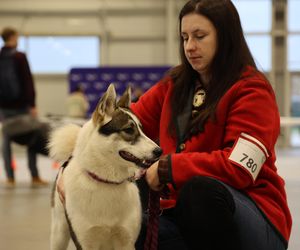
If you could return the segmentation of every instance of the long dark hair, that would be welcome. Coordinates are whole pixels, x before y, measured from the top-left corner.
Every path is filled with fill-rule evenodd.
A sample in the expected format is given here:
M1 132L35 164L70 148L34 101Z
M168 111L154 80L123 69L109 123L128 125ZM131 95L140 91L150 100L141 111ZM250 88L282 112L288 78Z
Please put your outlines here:
M216 107L220 99L229 88L240 78L241 74L247 65L251 66L257 69L253 58L245 40L238 12L230 0L190 0L183 7L179 15L179 36L181 33L181 22L183 17L188 14L193 13L202 15L209 19L216 29L217 35L217 49L214 58L209 67L210 77L210 81L206 90L205 108L199 114L191 123L189 129L190 136L203 131L204 125L208 118L213 118L215 113ZM183 39L180 35L180 50L181 64L170 71L169 74L174 82L174 88L171 101L171 120L169 126L169 132L174 135L174 125L176 121L176 117L182 112L186 103L189 92L199 78L199 74L191 67L184 53Z

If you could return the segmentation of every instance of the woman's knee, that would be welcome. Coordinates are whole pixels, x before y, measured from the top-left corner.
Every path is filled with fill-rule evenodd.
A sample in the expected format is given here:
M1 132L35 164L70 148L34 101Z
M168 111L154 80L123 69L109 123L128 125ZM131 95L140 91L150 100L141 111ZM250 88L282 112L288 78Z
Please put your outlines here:
M193 209L193 207L204 209L208 209L210 210L216 208L226 208L234 214L235 206L234 200L232 195L222 183L212 178L203 176L196 176L189 180L182 188L180 192L177 204L177 208L188 209Z
M236 229L234 219L235 202L232 195L222 183L212 178L199 176L193 178L184 185L181 190L177 202L175 211L177 223L183 236L190 246L200 241L206 247L211 246L206 249L218 249L219 245L217 244L223 244L232 247L232 249L237 249L232 242L236 234ZM210 247L214 245L215 243L215 247Z

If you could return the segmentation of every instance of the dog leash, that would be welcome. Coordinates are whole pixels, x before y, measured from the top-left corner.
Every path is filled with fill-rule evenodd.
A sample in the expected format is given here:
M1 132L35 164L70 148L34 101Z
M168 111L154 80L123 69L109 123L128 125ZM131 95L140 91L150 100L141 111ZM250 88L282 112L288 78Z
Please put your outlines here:
M150 190L149 199L149 212L147 228L146 239L144 245L144 250L157 250L158 240L158 228L159 224L160 204L160 192Z
M71 160L72 158L72 154L61 166L63 172L64 170L67 166Z

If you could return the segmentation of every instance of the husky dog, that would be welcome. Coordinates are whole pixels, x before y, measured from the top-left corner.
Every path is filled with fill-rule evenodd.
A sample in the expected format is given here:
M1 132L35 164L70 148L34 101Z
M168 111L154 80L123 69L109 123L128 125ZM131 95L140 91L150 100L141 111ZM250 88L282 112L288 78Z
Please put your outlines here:
M141 221L141 207L138 189L133 180L140 178L145 173L145 169L158 159L163 151L142 132L140 123L136 116L129 110L131 95L130 88L127 89L117 103L115 87L111 84L99 102L90 120L81 127L74 125L66 125L57 129L51 134L49 144L50 156L57 161L65 162L70 158L68 164L63 173L65 196L65 202L64 207L60 200L57 191L53 191L52 210L51 241L51 250L63 250L67 248L71 236L77 249L90 250L133 250L135 242L139 234Z

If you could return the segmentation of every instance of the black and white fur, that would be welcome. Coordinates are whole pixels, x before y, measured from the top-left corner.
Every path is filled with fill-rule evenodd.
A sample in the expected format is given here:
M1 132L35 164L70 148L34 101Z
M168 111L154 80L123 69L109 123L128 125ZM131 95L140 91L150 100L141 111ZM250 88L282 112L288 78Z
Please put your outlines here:
M134 250L134 244L139 234L141 221L141 205L137 186L132 180L141 177L145 168L158 159L162 150L142 132L140 123L136 116L130 112L129 108L131 95L130 89L126 90L117 104L116 99L116 94L114 86L110 85L98 104L90 120L81 127L74 125L67 125L54 131L50 138L49 146L51 158L64 163L71 155L72 157L63 173L63 178L65 193L65 206L61 203L56 189L54 192L52 212L51 239L51 250L66 250L71 235L77 249L90 250Z

